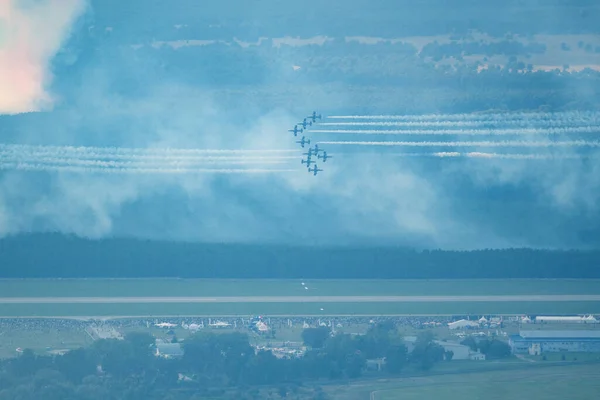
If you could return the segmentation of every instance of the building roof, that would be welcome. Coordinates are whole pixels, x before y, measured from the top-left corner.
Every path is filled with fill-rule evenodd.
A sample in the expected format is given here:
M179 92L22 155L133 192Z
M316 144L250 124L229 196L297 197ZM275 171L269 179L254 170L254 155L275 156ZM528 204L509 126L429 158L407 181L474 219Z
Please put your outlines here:
M182 356L184 353L182 348L180 344L178 343L159 343L155 346L157 346L158 353L161 355L168 356Z
M525 339L552 339L567 338L571 339L575 338L580 339L600 339L600 330L521 330L519 336Z

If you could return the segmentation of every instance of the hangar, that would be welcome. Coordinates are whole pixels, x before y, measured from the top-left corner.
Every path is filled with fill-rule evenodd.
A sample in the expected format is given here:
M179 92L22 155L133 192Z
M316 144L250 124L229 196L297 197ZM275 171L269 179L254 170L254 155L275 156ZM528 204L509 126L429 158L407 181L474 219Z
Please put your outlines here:
M511 335L509 339L509 344L513 354L525 354L538 355L545 352L600 352L600 330L525 330L516 335Z

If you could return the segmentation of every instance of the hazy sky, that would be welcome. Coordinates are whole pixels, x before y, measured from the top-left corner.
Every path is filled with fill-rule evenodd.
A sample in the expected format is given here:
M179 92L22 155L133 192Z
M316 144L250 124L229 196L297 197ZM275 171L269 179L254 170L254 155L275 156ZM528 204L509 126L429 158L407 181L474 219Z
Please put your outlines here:
M322 243L379 243L451 248L523 246L573 247L599 244L600 165L597 159L563 158L577 154L575 146L556 149L557 160L488 159L456 157L398 157L391 153L454 152L484 151L477 147L436 149L399 146L322 145L334 158L318 165L325 170L314 178L300 163L302 151L287 130L315 109L325 116L360 114L352 99L358 95L338 77L336 91L312 85L304 97L285 88L297 86L294 57L283 55L270 63L270 73L261 85L244 86L244 98L255 98L247 104L234 94L240 85L196 85L162 67L166 61L148 45L142 52L131 48L139 39L116 38L115 28L94 19L110 20L106 7L99 11L82 0L13 1L0 0L0 115L0 143L55 146L111 146L113 150L20 147L0 147L3 165L18 159L42 170L49 164L84 171L16 171L9 169L0 172L0 235L37 231L57 231L92 237L120 235L187 240L220 241L270 241ZM306 132L313 144L319 141L357 140L382 141L380 136L312 133L316 129L395 129L390 124L377 126L315 126ZM440 129L478 129L479 122L469 114L458 121L452 115L434 118ZM146 43L171 39L173 27L165 28L156 14L156 31L147 28ZM76 40L86 29L108 43L99 56L90 43ZM220 172L166 174L164 170L174 165L197 168L217 168ZM159 173L99 173L98 169L114 167L163 170ZM534 116L515 124L511 129L550 129ZM166 153L164 148L235 150L239 152L187 153ZM522 154L550 155L544 138L541 145L518 150ZM419 137L385 135L385 141L419 141ZM580 117L567 113L558 118L563 128ZM128 14L114 5L115 20L122 26ZM432 129L431 120L415 116L412 121ZM323 123L356 122L324 118ZM494 147L485 152L506 153L506 149ZM431 98L431 113L435 113L438 100ZM478 137L469 136L459 139L475 141ZM190 62L189 72L199 67ZM277 101L268 96L277 92ZM211 66L210 58L201 62Z

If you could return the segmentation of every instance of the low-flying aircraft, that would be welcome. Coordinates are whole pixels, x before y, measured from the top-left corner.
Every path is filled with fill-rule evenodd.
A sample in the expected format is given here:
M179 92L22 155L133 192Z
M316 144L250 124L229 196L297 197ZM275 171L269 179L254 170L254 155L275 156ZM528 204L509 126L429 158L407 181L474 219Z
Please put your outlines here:
M320 119L319 120L322 118L321 114L316 115L316 111L313 111L312 115L307 118L312 118L312 122L316 122L316 119Z
M332 158L333 158L333 156L329 156L326 151L323 151L323 155L321 156L322 155L317 155L318 158L323 160L323 162L326 162L327 159ZM311 148L310 150L312 150Z
M311 149L313 154L318 156L319 151L323 151L320 149L319 148L317 144L315 144L314 148Z
M316 176L318 172L323 171L322 169L318 169L317 165L315 164L312 170L309 166L308 171L313 173L314 176Z
M310 165L316 162L317 161L312 160L310 156L308 156L306 160L301 160L301 164L306 164L309 169L310 169Z
M305 145L306 144L310 144L310 140L308 138L308 140L303 136L301 140L299 141L297 141L295 142L300 144L303 149Z
M304 118L302 122L298 124L301 125L302 125L303 129L306 129L308 125L309 126L312 126L312 121L308 121L307 118Z
M288 130L288 132L291 132L295 135L293 136L297 136L298 132L302 133L303 131L303 129L298 129L298 125L295 125L293 130Z

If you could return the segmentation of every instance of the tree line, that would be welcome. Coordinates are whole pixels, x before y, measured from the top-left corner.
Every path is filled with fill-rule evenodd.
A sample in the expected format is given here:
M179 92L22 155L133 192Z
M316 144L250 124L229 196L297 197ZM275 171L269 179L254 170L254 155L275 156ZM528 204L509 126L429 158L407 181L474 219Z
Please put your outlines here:
M208 278L335 279L456 279L546 278L550 279L571 278L600 278L600 251L559 251L528 249L513 249L466 251L421 250L393 247L312 247L272 245L186 243L118 238L94 240L56 234L33 234L7 237L0 240L0 278L55 278L112 277L117 278L156 277ZM310 263L306 263L307 252L311 254Z
M354 379L363 375L368 359L385 357L386 362L379 374L396 375L411 369L423 371L431 369L436 363L452 359L441 346L435 343L430 333L419 335L410 354L393 323L382 323L371 327L365 335L331 334L329 329L324 327L307 329L302 333L309 350L299 358L278 358L270 351L256 351L250 344L248 336L242 333L228 333L220 334L199 332L183 342L184 355L180 358L165 359L154 355L155 338L146 333L128 333L123 340L103 339L94 342L90 347L73 350L63 355L38 355L26 349L20 356L0 362L0 400L15 399L76 400L149 399L234 399L239 400L265 398L265 391L276 392L270 398L311 399L327 399L325 392L319 388L319 382Z

